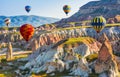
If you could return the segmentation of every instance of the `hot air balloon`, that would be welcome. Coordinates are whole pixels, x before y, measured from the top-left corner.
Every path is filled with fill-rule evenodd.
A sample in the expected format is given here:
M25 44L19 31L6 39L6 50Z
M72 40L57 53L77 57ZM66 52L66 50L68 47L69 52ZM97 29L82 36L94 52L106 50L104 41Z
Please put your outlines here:
M106 19L102 16L98 16L94 18L93 19L91 22L91 24L98 34L102 29L103 29L106 24Z
M68 14L71 10L71 7L68 5L64 5L63 10L66 14L67 16Z
M11 21L10 18L6 18L4 21L7 26L9 25Z
M31 9L31 6L25 6L25 10L29 13Z
M20 32L23 37L26 41L29 41L30 40L34 33L34 27L30 24L25 24L20 27Z

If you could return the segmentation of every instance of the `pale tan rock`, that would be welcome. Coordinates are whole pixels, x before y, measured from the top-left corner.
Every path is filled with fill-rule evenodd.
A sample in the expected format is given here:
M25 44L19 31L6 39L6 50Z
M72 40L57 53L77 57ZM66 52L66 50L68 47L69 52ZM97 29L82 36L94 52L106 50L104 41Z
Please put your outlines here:
M120 70L120 57L117 57L116 55L115 59L117 63L118 67L119 72Z
M38 48L38 43L36 39L34 39L32 43L32 51L36 51Z
M117 77L118 75L118 67L112 52L112 48L110 43L106 35L104 33L103 38L103 43L101 48L98 54L98 58L95 64L95 72L98 73L102 73L108 71L108 73L107 73L109 77Z
M13 57L13 52L11 42L9 42L8 45L7 53L6 54L6 58L7 60L11 60Z

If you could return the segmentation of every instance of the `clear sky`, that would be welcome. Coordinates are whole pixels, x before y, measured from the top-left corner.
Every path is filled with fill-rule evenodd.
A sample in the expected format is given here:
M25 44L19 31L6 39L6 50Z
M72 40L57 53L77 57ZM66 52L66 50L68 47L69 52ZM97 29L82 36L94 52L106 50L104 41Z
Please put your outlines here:
M94 1L92 0L0 0L0 15L10 16L21 15L35 15L48 17L61 18L59 19L68 17L64 14L64 13L62 9L65 4L66 6L66 4L71 6L71 12L69 14L70 17L72 15L79 10L79 7L85 4L90 1ZM29 14L24 10L24 9L26 5L30 5L32 8L32 9Z

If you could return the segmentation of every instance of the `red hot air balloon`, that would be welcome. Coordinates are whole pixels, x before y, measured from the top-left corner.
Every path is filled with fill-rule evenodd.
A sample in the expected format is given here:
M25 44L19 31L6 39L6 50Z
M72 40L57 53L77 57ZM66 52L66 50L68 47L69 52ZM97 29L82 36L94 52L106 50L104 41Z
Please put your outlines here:
M26 41L29 41L30 40L34 33L34 27L30 24L25 24L20 27L20 32L23 37Z

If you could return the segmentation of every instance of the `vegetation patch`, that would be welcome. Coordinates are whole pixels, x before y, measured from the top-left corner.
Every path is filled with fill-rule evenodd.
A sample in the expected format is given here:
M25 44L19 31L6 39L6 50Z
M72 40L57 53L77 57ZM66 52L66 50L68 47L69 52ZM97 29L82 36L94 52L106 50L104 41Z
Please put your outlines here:
M95 39L88 37L82 37L78 38L69 38L68 41L67 41L64 43L62 44L71 44L78 43L82 43L89 44L94 42L95 40Z
M98 77L98 74L94 73L92 73L88 75L90 76L88 77Z
M92 26L78 26L76 27L72 27L62 28L58 28L53 31L65 30L77 29L84 28L92 28Z
M86 58L86 59L88 62L92 62L98 58L98 54L90 54L92 55L88 55Z
M16 77L17 76L15 72L15 70L17 70L19 66L25 65L27 62L28 61L24 61L20 62L22 61L17 61L18 59L26 57L26 55L18 55L14 57L17 57L12 59L14 60L6 61L5 57L4 59L1 59L0 67L1 66L3 67L1 68L0 69L0 77ZM14 65L10 65L7 63L10 63Z
M28 54L24 54L22 55L17 55L13 56L12 60L7 60L9 61L13 61L21 58L25 58L29 55ZM6 61L6 57L7 56L3 55L1 56L0 57L0 62L4 62L3 61L5 62Z
M69 76L73 76L68 74L70 73L69 70L64 70L63 72L55 71L54 74L56 75L52 76L51 75L52 73L48 74L47 75L45 71L43 72L38 73L40 74L32 74L32 77L56 77Z
M120 26L120 23L117 23L113 24L106 24L106 27L109 27Z
M4 74L0 74L0 77L5 77L5 75Z

